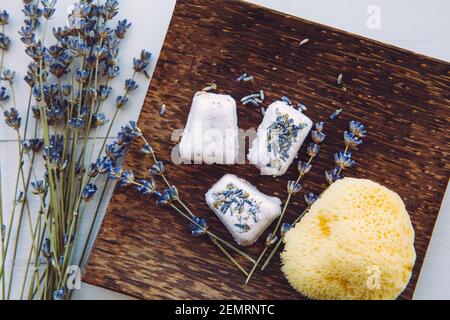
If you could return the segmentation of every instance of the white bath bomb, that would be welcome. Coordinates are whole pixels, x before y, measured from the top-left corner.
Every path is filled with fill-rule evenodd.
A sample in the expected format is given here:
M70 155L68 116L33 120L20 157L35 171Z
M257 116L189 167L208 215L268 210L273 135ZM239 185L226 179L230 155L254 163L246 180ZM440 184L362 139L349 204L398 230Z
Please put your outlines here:
M194 97L187 121L179 147L181 159L186 163L191 163L192 161L197 164L203 163L210 164L233 164L237 162L238 152L238 124L236 103L232 96L201 91L196 93Z
M310 210L298 224L285 235L285 248L281 255L283 272L292 286L305 296L314 299L396 299L408 284L416 258L414 246L414 230L402 199L394 192L376 183L365 179L345 178L332 184L312 206Z

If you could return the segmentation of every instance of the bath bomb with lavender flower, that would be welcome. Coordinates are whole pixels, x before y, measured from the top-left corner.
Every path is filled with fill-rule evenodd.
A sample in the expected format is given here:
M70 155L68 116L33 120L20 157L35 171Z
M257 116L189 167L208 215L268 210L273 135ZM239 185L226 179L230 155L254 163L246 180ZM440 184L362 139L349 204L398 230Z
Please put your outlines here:
M202 91L195 94L184 131L179 147L181 159L185 162L203 163L210 164L232 164L236 163L238 155L238 132L236 102L231 96Z
M379 184L365 179L345 178L332 184L311 207L308 213L284 236L285 248L281 255L282 270L291 285L305 296L314 299L396 299L406 287L410 279L416 256L414 246L414 230L404 203L398 194Z
M243 246L247 246L256 242L259 237L276 218L280 216L281 212L281 200L275 197L271 197L264 194L245 180L241 179L234 175L230 174L226 174L206 193L205 198L208 205L226 227L232 235L237 243Z
M279 176L284 174L297 156L299 150L311 129L313 124L311 120L299 110L295 109L284 101L278 101L271 104L265 112L264 118L257 131L257 136L250 148L248 155L248 161L260 169L262 175L268 175Z

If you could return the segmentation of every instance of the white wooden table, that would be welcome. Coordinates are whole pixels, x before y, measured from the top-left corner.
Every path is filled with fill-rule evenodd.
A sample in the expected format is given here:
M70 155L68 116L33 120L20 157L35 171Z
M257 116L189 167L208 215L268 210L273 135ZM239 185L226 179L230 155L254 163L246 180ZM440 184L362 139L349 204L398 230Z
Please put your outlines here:
M450 40L450 25L448 21L450 9L450 1L446 0L375 0L247 0L267 7L338 28L447 61L450 61L450 51L448 47ZM141 49L146 48L154 54L154 63L157 60L176 0L121 0L120 18L127 18L134 24L121 46L121 77L114 82L114 92L120 92L123 81L129 74L131 59L139 53ZM450 197L447 191L419 280L414 299L450 299ZM8 213L12 202L12 191L14 187L17 162L17 141L12 131L2 124L0 128L0 162L2 170L2 180L4 211ZM1 0L0 9L6 9L12 16L12 22L7 29L8 34L12 36L14 42L6 58L6 67L17 71L17 79L23 78L28 61L17 35L23 19L21 11L22 1ZM112 133L124 122L137 119L150 80L139 78L140 88L132 95L128 108L120 114ZM104 289L84 285L73 296L77 299L127 299L127 297ZM65 23L66 10L74 0L58 0L56 15L51 26L61 25ZM16 81L17 99L20 111L24 113L27 103L28 88L23 81ZM19 244L17 266L24 265L28 251L27 237L23 236ZM13 297L17 297L24 272L24 267L17 267L14 279ZM81 231L84 235L87 231L87 226L82 226ZM107 204L106 200L101 207L104 214ZM27 227L23 231L28 234ZM109 189L108 200L111 193Z

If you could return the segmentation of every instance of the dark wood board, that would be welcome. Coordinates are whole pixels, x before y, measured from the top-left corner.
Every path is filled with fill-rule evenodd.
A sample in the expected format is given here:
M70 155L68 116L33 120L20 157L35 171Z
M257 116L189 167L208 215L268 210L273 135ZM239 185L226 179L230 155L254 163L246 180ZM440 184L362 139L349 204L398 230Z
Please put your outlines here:
M172 131L184 127L194 93L212 82L218 83L218 92L229 93L238 100L249 93L264 89L267 105L285 95L308 106L307 114L315 121L325 120L328 137L311 172L304 181L304 191L320 192L327 186L323 172L333 166L333 154L342 147L342 134L351 119L359 120L367 125L369 134L362 147L353 154L358 166L346 172L347 176L362 177L374 180L397 192L404 199L416 232L417 260L410 283L401 298L408 299L412 297L449 176L450 64L315 23L239 1L229 0L179 0L138 122L161 159L170 162L172 149L178 143L171 140ZM249 285L244 285L244 278L207 239L192 238L185 221L168 208L160 208L130 189L116 189L82 279L88 283L139 298L161 299L300 299L300 295L290 287L280 271L278 256L265 273L257 272ZM233 173L248 180L265 193L285 199L285 183L297 176L294 164L285 176L277 178L259 176L259 171L249 164L232 166L170 165L167 174L194 212L207 218L212 229L231 242L231 237L206 205L203 194L225 173ZM245 129L257 127L262 118L258 108L238 104L239 127ZM144 177L151 162L135 152L138 146L134 146L126 159L125 166L134 170L136 175ZM305 206L302 192L295 199L287 215L291 222ZM235 80L244 70L255 77L255 83L237 84ZM255 257L262 248L263 235L257 245L246 250ZM337 108L345 109L334 123L328 117ZM346 90L335 82L341 72ZM159 108L164 103L167 107L166 115L160 117ZM310 38L309 44L298 46L304 38ZM305 150L301 150L299 157L303 159Z

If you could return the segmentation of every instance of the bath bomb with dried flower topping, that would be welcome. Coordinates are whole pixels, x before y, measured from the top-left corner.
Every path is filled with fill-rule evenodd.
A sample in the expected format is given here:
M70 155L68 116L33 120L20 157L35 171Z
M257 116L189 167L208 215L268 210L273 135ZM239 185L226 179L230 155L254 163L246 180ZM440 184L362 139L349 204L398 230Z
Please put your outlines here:
M300 222L285 235L285 248L281 255L283 272L291 285L303 295L313 299L396 299L408 285L416 257L414 246L414 231L404 203L398 194L379 184L365 179L345 178L332 184L313 205Z
M291 106L284 101L276 101L269 106L265 112L263 120L257 131L257 136L253 141L248 154L248 158L249 162L258 167L262 175L280 176L286 173L289 167L297 156L299 150L311 129L313 123L305 114Z
M218 217L226 227L232 235L237 243L243 246L248 246L256 242L261 235L281 213L281 199L265 195L247 181L231 174L226 174L215 184L211 188L205 195L206 202L211 209Z

